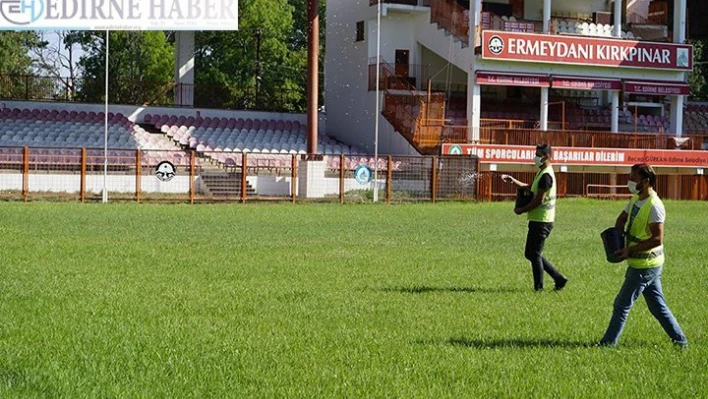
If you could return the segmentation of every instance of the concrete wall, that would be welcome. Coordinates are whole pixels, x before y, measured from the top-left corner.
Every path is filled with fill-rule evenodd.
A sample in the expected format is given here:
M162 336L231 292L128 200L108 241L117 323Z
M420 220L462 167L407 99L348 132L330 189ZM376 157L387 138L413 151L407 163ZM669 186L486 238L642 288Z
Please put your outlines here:
M76 193L80 192L80 174L29 174L29 192ZM252 176L247 178L248 183L255 189L258 195L273 197L288 197L292 195L291 177L275 176ZM154 176L141 176L141 193L181 194L187 195L189 191L189 176L175 176L170 182L162 182ZM108 193L135 193L135 177L127 175L123 176L108 175L107 180ZM21 173L0 174L1 190L16 191L22 190L23 179ZM429 183L423 180L396 180L395 184L396 190L421 191L426 190ZM86 175L86 192L97 194L102 193L103 183L103 175ZM339 178L325 178L319 184L324 184L325 196L339 195ZM371 190L375 187L373 181L367 184L361 184L351 177L344 181L345 191L358 190ZM379 172L379 189L385 189L386 172ZM198 194L203 192L198 176L194 186Z
M369 72L369 59L376 57L376 38L377 32L376 7L370 6L368 0L330 1L327 6L327 17L328 25L326 35L328 50L325 63L325 77L327 124L327 132L338 140L350 145L355 145L369 153L374 153L376 106L376 92L368 90ZM409 49L410 63L415 63L419 56L413 33L413 22L403 13L388 10L387 16L382 16L381 55L383 59L391 63L395 62L395 49ZM395 132L385 118L380 117L379 141L379 153L384 154L418 154L399 133ZM358 21L365 21L365 41L356 42L356 25Z

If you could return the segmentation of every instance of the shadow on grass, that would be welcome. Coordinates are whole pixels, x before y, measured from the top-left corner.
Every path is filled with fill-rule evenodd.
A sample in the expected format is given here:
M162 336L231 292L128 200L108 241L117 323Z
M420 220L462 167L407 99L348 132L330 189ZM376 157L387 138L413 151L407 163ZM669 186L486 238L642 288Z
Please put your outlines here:
M512 288L478 287L444 287L422 286L413 286L411 287L391 287L383 288L382 291L389 292L395 292L411 294L421 294L439 292L466 293L515 293L524 292L520 289Z
M633 340L628 340L621 342L618 346L613 348L601 347L597 346L597 341L586 341L574 340L534 338L524 339L519 338L499 339L474 339L462 337L455 337L442 342L424 341L419 341L420 344L427 345L437 345L442 344L461 347L477 349L512 349L535 348L559 348L564 349L587 348L592 348L604 350L642 348L656 346L656 344L650 342Z
M564 348L568 349L577 348L588 348L596 346L594 342L554 339L495 339L491 340L462 338L461 337L448 339L445 343L450 345L478 349L520 348Z

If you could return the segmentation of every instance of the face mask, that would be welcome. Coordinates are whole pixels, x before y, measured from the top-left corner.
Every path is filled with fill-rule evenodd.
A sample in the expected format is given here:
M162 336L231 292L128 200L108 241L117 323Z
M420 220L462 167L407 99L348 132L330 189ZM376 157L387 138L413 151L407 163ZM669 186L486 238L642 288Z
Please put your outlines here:
M637 183L633 181L628 181L627 186L627 187L632 194L638 194L640 190L637 187Z
M535 155L534 162L537 167L539 167L543 166L544 162L542 157L536 156Z

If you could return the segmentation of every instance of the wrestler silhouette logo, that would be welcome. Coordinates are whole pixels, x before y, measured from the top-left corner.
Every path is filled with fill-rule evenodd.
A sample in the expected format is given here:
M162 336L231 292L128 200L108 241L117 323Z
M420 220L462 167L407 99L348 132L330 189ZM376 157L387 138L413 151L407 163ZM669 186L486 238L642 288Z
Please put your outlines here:
M502 39L498 36L492 36L489 40L488 47L489 51L494 55L498 55L501 54L504 49L504 44Z
M167 161L162 161L157 165L155 174L160 181L167 182L171 180L176 174L176 170L174 166L171 162Z

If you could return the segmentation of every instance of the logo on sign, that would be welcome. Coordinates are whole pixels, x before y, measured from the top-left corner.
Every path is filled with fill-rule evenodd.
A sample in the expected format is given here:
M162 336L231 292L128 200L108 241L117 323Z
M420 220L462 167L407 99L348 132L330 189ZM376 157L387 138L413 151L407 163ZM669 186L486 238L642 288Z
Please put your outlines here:
M2 0L0 3L0 13L4 19L13 24L18 25L28 25L40 19L44 11L45 6L43 0Z
M449 148L448 153L450 155L462 155L462 150L460 146L458 145L453 145Z
M355 181L360 184L368 184L372 179L372 172L370 168L366 165L361 165L355 169L354 175Z
M157 165L155 174L160 181L167 182L173 179L176 174L176 170L174 166L171 162L167 161L162 161Z
M490 52L494 55L498 55L502 53L504 49L504 43L502 39L498 36L495 35L490 38L488 44L488 48Z
M688 49L680 48L678 49L677 50L677 66L680 67L688 67L689 65L689 53Z

